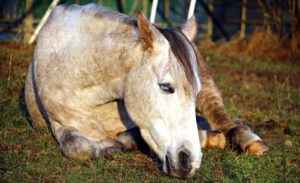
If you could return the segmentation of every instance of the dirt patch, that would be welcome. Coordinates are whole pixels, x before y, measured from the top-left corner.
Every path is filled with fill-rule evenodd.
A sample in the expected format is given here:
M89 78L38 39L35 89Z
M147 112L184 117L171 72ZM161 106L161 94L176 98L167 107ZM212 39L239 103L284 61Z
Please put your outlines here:
M160 171L157 163L155 158L152 158L147 155L140 152L135 152L133 156L131 158L127 158L122 156L114 156L106 157L106 160L111 163L120 163L130 168L134 168L138 167L143 169L148 172L152 172L154 176L156 175L160 175L161 172Z

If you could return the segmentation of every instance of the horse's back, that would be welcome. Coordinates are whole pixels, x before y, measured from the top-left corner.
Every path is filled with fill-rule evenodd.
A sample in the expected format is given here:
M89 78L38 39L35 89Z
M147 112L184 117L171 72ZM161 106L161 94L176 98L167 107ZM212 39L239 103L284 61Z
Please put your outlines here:
M61 5L55 8L53 12L49 18L47 22L43 27L40 33L39 38L41 41L45 36L45 40L51 36L53 41L53 37L59 38L59 45L63 45L64 41L77 41L69 38L77 37L77 39L84 38L86 36L95 38L98 37L104 37L117 31L125 28L132 27L137 23L135 19L124 14L118 13L104 7L100 7L93 4L89 4L84 6L72 5Z

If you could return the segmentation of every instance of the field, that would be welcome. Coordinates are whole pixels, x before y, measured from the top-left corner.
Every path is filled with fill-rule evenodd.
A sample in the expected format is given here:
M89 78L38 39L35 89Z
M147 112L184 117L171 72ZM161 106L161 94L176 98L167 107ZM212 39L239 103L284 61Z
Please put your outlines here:
M68 159L62 156L57 143L47 130L36 129L32 128L26 114L23 92L24 82L28 66L31 60L34 48L26 47L16 43L0 43L0 182L300 182L300 66L300 60L271 60L246 56L230 56L214 50L203 50L203 54L207 61L213 76L222 93L227 111L233 119L241 119L251 126L265 141L271 150L261 157L256 157L236 151L226 146L225 150L213 149L203 149L204 156L201 167L194 177L186 180L173 178L159 171L157 164L147 155L140 152L120 153L105 157L104 159L81 161Z

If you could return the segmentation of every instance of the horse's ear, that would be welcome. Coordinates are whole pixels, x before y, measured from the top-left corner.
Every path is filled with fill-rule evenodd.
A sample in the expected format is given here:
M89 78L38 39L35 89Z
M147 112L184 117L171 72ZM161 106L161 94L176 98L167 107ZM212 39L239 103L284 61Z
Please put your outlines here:
M192 41L195 39L197 32L197 24L195 15L193 15L193 16L189 18L185 24L183 25L182 30L182 31L189 40Z
M156 41L160 38L161 35L159 31L150 23L142 12L139 12L138 15L138 27L140 34L140 36L144 43L146 49L153 49L155 42Z

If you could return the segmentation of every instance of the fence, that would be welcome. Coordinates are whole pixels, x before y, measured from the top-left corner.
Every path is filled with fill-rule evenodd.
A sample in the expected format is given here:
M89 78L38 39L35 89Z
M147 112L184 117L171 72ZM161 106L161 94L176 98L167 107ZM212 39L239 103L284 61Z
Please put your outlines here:
M215 40L229 40L231 36L236 35L240 38L243 38L247 35L253 32L256 27L264 24L266 17L261 1L247 0L198 0L196 4L195 13L199 27L199 31L198 40L209 38ZM1 32L13 32L23 35L23 42L28 42L35 28L40 21L42 16L51 2L50 0L26 0L23 4L17 0L1 0L0 29ZM188 8L190 1L170 0L160 0L158 4L156 20L156 24L177 26L184 22L187 15ZM70 3L85 4L91 2L106 6L118 11L133 15L139 10L141 10L149 16L152 1L148 0L98 0L94 1L86 0L61 0L60 3ZM297 4L297 0L289 0L295 2L296 10L299 10L300 3ZM289 20L285 23L287 27L291 27L291 21Z

